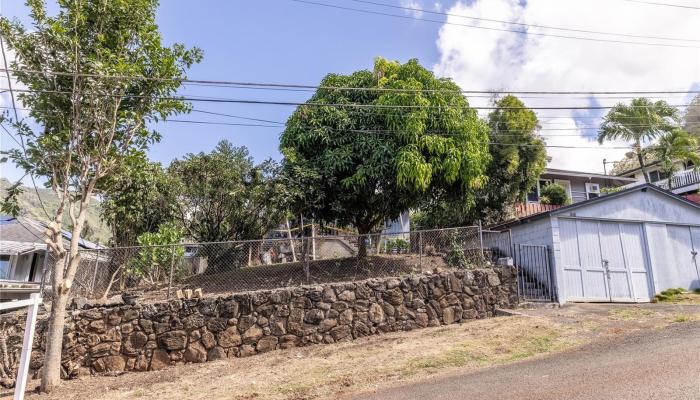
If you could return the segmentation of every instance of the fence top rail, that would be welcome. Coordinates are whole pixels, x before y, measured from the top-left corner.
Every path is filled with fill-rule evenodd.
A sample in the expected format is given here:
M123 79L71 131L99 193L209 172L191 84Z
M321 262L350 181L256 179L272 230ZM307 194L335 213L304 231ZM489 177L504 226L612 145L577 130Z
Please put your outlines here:
M462 227L438 228L421 230L405 231L383 233L379 232L364 234L355 234L337 235L317 236L313 237L309 236L296 237L251 239L226 241L200 242L192 242L150 245L136 245L126 246L104 247L93 249L80 249L79 252L86 253L99 252L101 251L106 252L118 250L122 250L148 248L190 247L199 247L209 245L213 245L232 244L230 245L263 242L282 242L297 241L313 239L318 241L325 240L349 238L372 237L377 237L390 238L395 236L412 234L438 232L443 231L453 231L467 229L478 229L478 226L460 226ZM485 232L497 232L495 231L482 231Z
M547 245L543 245L525 244L521 244L517 243L514 245L517 245L519 247L527 247L540 248L544 248L546 249L550 247Z

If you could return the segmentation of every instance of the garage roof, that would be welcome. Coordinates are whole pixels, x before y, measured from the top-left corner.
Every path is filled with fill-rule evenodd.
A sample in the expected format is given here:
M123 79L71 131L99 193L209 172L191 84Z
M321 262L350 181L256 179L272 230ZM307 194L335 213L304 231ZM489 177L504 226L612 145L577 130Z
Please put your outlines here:
M596 203L600 203L611 200L635 191L644 191L651 190L659 193L698 209L700 209L700 204L696 203L676 194L649 183L640 185L616 192L576 203L540 213L527 216L502 223L492 227L492 229L503 228L526 223L552 215L558 215L578 208L583 207Z

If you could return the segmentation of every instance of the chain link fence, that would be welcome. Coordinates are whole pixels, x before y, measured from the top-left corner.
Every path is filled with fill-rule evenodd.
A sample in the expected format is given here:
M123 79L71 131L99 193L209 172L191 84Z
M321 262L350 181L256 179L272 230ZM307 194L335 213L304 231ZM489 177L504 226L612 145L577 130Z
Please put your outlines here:
M290 237L258 240L154 246L119 247L80 251L80 261L72 289L72 295L93 299L106 298L118 294L134 295L144 301L168 299L188 289L204 296L224 294L263 289L334 282L345 282L378 277L402 275L442 269L468 269L498 262L511 247L507 233L486 231L477 226L456 228L427 230L387 234L351 235L340 234L306 237Z

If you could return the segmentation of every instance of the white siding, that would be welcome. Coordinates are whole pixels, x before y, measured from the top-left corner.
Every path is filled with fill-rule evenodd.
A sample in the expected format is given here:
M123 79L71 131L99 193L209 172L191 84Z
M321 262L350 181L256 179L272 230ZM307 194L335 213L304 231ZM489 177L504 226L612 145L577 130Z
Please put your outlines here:
M598 219L609 219L652 222L662 222L682 224L691 224L700 225L700 209L672 198L667 195L659 193L652 189L645 191L636 191L613 197L605 201L599 201L561 214L568 216L593 218Z
M512 241L515 244L520 244L543 245L551 246L552 242L552 228L549 217L546 217L535 221L512 227L511 229Z

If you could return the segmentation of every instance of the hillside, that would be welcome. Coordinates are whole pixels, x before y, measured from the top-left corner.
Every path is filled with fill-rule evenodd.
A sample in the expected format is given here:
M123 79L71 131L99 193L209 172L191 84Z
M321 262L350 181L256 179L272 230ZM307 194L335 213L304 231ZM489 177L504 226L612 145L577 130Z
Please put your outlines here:
M33 187L23 186L23 191L19 198L21 215L40 221L47 222L47 217L42 208L39 196L49 214L54 213L58 205L58 200L54 193L49 189L39 187L36 192ZM87 217L87 223L88 227L85 237L88 240L103 243L107 243L111 235L108 226L100 219L100 203L98 199L93 199ZM0 197L4 198L7 189L12 183L4 178L0 178ZM67 214L64 218L64 229L68 229L71 223Z

